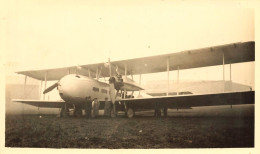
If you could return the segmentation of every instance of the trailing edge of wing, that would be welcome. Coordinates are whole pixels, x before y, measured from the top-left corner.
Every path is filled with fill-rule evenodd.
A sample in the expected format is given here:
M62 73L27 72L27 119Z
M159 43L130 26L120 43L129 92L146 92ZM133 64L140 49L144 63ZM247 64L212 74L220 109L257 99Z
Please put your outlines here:
M65 102L66 101L61 100L57 101L51 101L35 100L28 100L16 99L11 100L14 102L18 102L34 106L38 107L51 108L60 108L64 106Z

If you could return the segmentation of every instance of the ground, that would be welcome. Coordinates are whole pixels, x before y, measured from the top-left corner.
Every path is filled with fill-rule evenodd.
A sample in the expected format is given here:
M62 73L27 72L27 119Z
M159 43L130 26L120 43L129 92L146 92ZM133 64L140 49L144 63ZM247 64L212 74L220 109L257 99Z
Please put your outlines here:
M94 119L78 118L71 117L63 118L59 118L55 116L45 115L6 115L5 146L8 147L37 147L60 148L107 148L111 149L126 148L196 148L219 148L242 147L254 147L254 117L243 117L239 116L233 117L224 117L212 116L208 117L194 116L172 116L165 118L156 118L149 116L138 115L132 119L125 118L124 116L119 116L116 118L109 118L99 117Z

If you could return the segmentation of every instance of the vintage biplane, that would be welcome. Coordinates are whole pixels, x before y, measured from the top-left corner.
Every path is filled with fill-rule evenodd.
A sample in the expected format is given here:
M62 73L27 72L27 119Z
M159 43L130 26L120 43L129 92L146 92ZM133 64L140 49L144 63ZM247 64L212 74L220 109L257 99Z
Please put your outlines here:
M226 64L230 65L230 74L232 64L237 63L249 62L255 60L255 42L250 42L236 43L191 50L168 54L148 57L125 60L102 63L90 64L85 65L51 69L37 70L21 71L16 73L25 75L25 86L27 76L38 80L45 81L45 86L44 95L57 87L60 97L63 99L59 101L41 100L27 100L17 99L12 101L28 104L39 107L52 108L61 108L61 116L68 115L68 109L74 108L74 114L80 116L86 102L96 98L101 102L100 109L104 107L105 97L114 105L113 111L124 111L129 118L133 117L136 111L147 110L151 109L155 110L156 116L162 110L165 116L167 115L167 109L176 108L186 108L202 106L234 105L241 104L254 104L255 91L233 92L227 92L212 94L190 95L180 95L172 96L168 95L169 91L169 86L179 86L177 85L169 85L169 71L177 70L179 75L179 70L219 65L223 65L223 81L225 76L224 65ZM142 74L153 73L158 72L168 72L168 87L167 96L142 98L134 98L133 93L144 89L141 86L133 81L133 75L140 75L140 81ZM57 80L55 84L46 89L46 82ZM109 78L109 82L100 81L100 78ZM126 92L131 93L133 94L127 96ZM118 99L117 95L121 95L120 99ZM126 77L131 76L132 78Z

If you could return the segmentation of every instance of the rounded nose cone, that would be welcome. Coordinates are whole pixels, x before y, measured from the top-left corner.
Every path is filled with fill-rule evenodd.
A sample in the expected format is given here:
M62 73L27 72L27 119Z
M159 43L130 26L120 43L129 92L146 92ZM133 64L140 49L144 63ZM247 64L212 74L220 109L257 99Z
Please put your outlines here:
M59 88L59 93L62 99L66 101L72 101L78 99L80 99L82 95L82 88L84 87L82 82L81 82L80 78L78 78L76 74L69 74L71 75L67 75L62 78L59 83L60 84L58 90Z
M74 74L69 74L71 75L67 75L62 78L59 83L60 83L59 87L59 91L61 98L65 101L71 102L75 102L84 101L87 93L89 89L89 81L88 79L78 75Z
M67 76L63 77L59 82L58 88L60 96L62 96L60 97L66 101L68 99L70 92L69 94L69 89L70 83L69 85L70 77L68 74Z

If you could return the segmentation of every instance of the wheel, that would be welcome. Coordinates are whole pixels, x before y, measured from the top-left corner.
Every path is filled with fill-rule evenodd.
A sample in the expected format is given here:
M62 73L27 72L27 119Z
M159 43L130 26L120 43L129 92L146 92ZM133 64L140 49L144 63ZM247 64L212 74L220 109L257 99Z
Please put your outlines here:
M82 115L82 111L79 109L75 109L74 114L75 117L81 117Z
M60 117L66 117L67 115L67 114L64 108L61 108L60 115Z
M67 117L68 115L69 109L65 107L62 107L60 113L60 117Z
M134 110L132 108L128 108L126 114L128 118L133 118L135 114Z
M76 117L81 117L82 115L82 110L79 106L75 106L74 115Z
M161 109L159 108L155 108L154 113L154 117L161 117Z
M164 107L163 110L164 117L167 117L168 116L167 112L168 108L166 107Z

